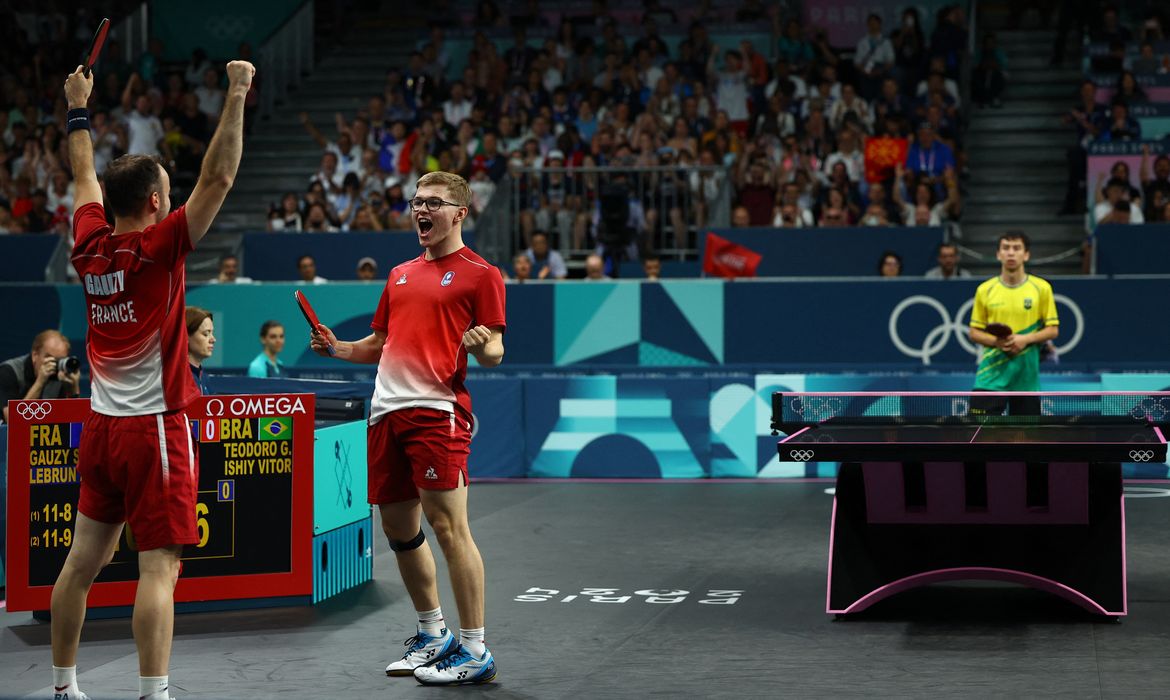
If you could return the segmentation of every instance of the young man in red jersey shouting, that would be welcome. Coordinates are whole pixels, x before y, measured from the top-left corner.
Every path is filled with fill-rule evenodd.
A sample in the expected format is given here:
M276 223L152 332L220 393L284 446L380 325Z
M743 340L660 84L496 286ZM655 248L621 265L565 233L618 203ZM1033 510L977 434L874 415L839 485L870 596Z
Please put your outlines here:
M472 196L467 182L459 175L434 171L420 178L410 208L423 254L391 270L367 337L356 342L339 342L329 328L320 324L310 339L313 351L348 361L378 365L368 427L369 501L379 506L383 527L418 615L417 634L406 641L406 654L385 669L389 676L413 676L422 684L447 685L488 682L497 675L494 660L484 643L484 571L481 557L469 530L467 510L467 465L472 425L471 398L464 384L469 353L483 366L496 367L504 355L505 293L499 270L463 245L461 228ZM438 596L435 560L420 527L423 514L432 527L447 562L459 614L460 637L457 642L444 623Z
M51 630L55 697L70 700L87 697L77 687L76 658L90 586L112 557L125 522L137 540L139 573L132 625L139 656L140 697L153 700L169 699L168 669L173 629L173 597L183 545L199 542L195 513L198 467L185 407L200 394L188 367L185 316L185 258L206 233L232 185L241 159L244 101L256 69L247 61L227 63L229 85L220 121L203 160L200 177L185 206L170 212L170 177L154 158L127 154L110 163L105 172L106 200L114 216L114 226L107 224L102 191L95 172L87 106L94 79L80 67L66 79L68 149L75 181L73 264L84 287L88 325L87 350L92 379L91 412L84 421L77 470L82 479L73 544L51 593Z

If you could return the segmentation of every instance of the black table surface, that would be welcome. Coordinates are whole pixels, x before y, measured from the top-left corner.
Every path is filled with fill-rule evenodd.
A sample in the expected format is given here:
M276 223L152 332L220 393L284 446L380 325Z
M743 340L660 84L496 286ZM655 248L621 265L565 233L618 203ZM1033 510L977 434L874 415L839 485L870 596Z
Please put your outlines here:
M824 423L793 434L779 443L781 461L860 461L873 459L946 460L1014 459L1060 461L1160 462L1166 460L1166 443L1153 426L1138 422L1065 423L1020 425L1002 424L882 424L871 421L862 424ZM812 450L813 458L805 455Z

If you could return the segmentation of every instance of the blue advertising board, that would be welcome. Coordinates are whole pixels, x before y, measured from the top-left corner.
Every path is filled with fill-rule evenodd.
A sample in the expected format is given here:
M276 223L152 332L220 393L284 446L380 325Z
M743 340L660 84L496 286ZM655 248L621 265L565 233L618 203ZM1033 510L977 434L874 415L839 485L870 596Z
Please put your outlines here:
M710 232L755 251L762 256L757 272L759 277L777 277L878 276L880 258L886 250L897 253L903 260L903 276L920 276L937 264L937 247L944 239L944 229L940 227L890 227L880 227L756 228L713 228ZM706 236L701 234L699 238L701 260L705 250Z
M756 373L897 370L965 369L974 365L976 348L967 338L970 311L979 279L944 281L869 278L825 280L676 280L508 285L505 371L521 368L633 369L647 367L739 369ZM375 369L319 357L309 351L307 328L293 300L292 290L305 289L322 320L344 340L366 337L382 284L345 283L304 287L288 284L201 286L190 289L187 302L213 311L218 343L206 367L211 371L244 367L260 352L259 327L270 318L285 324L288 341L282 359L291 369L321 378L371 380ZM1170 362L1170 325L1151 319L1150 302L1170 297L1170 275L1107 278L1053 278L1060 324L1059 368L1079 371L1164 370ZM74 353L85 357L85 300L77 285L0 285L0 305L9 310L7 332L0 340L0 358L26 354L32 337L45 328L58 328L72 341Z

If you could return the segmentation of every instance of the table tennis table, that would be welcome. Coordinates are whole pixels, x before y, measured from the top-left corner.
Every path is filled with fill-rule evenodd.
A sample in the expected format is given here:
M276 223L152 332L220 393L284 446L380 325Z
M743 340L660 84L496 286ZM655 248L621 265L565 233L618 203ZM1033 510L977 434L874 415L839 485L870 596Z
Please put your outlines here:
M1118 617L1127 614L1122 463L1167 461L1165 430L1170 419L1170 393L1095 392L1091 393L1007 394L1041 397L1041 415L1018 416L989 415L972 410L972 394L847 392L843 393L774 393L772 429L786 436L777 443L781 462L839 462L831 526L826 611L838 615L857 613L887 597L916 586L951 580L999 580L1023 584L1059 595L1096 614Z

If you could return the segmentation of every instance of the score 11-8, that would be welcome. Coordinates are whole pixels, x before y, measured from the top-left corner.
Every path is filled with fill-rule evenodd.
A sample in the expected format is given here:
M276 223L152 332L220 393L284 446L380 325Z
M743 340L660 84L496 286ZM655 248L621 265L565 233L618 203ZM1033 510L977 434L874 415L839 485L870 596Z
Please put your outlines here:
M70 522L73 518L73 507L71 503L59 504L45 504L42 509L30 512L30 521L35 523L38 522L53 523L62 522Z

